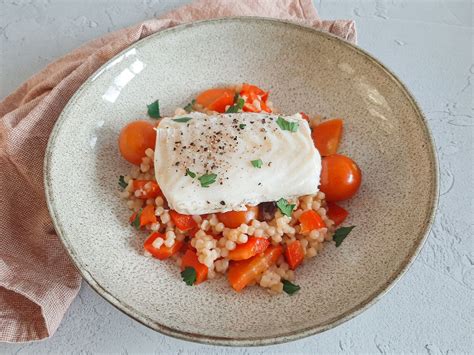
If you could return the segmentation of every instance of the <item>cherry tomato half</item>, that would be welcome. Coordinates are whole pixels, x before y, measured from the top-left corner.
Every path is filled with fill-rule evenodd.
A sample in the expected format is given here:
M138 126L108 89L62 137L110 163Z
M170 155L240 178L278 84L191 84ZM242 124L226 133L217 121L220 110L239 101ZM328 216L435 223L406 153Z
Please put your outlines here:
M322 162L321 181L320 190L325 193L327 201L339 201L351 198L359 189L361 182L361 171L355 162L351 159L343 155L337 154L323 157Z

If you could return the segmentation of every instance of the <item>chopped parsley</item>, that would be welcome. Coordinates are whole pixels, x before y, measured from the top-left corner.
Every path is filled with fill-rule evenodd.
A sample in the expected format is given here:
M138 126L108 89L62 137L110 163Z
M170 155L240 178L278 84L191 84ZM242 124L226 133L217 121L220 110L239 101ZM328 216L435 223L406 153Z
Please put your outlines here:
M282 198L280 198L276 203L277 206L281 212L283 214L289 217L291 217L291 214L294 208L295 208L295 204L289 204L288 201Z
M187 122L193 118L191 117L181 117L179 118L173 119L173 121L183 123Z
M157 119L161 119L160 110L159 100L156 100L156 101L148 105L147 104L148 111L148 115L153 118Z
M239 124L239 128L242 129L244 129L246 126L246 124Z
M198 178L198 179L200 182L202 187L208 187L216 181L217 175L212 173L210 174L205 174Z
M189 113L194 110L194 105L196 101L194 98L193 100L184 107L184 110Z
M335 242L336 247L339 247L345 239L355 226L352 226L348 227L341 227L336 230L333 236L333 239Z
M134 227L136 230L140 229L140 218L142 213L142 209L140 209L135 215L134 219L130 222L130 225Z
M183 280L188 286L192 286L195 282L197 278L196 270L192 267L187 266L181 273L181 275Z
M282 130L286 130L291 132L295 132L297 131L299 126L298 122L293 122L285 120L283 117L279 116L276 122Z
M282 280L283 286L283 291L289 295L291 295L295 293L300 290L300 286L294 284L287 280Z
M191 176L189 177L194 178L196 177L196 173L195 173L188 169L186 169L186 173L185 176Z
M252 160L251 163L253 166L253 167L257 168L261 168L263 163L261 159L256 159L258 160Z
M225 113L236 113L240 111L243 107L245 103L245 100L242 98L238 97L238 95L236 95L236 97L234 100L235 104L231 106L227 109Z
M128 186L127 182L125 182L124 178L125 177L121 175L119 178L119 179L118 183L121 188L124 189Z

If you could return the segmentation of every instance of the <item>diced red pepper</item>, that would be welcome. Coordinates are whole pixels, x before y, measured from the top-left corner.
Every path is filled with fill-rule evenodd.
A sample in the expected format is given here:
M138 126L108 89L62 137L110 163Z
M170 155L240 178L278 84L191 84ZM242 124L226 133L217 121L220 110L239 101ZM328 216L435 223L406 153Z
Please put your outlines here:
M164 260L179 252L179 251L184 244L182 241L175 240L175 242L172 247L168 247L163 244L158 248L153 247L153 242L158 238L166 239L165 235L157 232L154 232L147 238L144 244L144 249L146 250L156 258L160 260Z
M285 258L288 264L292 270L295 270L302 262L304 258L304 251L300 241L296 240L291 243L287 245L285 252Z
M328 218L335 222L335 226L341 225L340 224L347 218L349 214L348 211L333 202L328 202L327 205L327 214Z
M313 210L307 210L300 215L299 219L301 226L301 233L306 233L310 232L315 229L318 229L326 227L325 223L319 214Z
M208 270L207 266L204 265L199 262L196 252L190 249L187 249L181 260L181 269L183 270L187 267L193 267L196 272L196 279L195 284L199 284L207 279Z
M171 219L177 228L182 231L188 231L192 229L197 227L197 224L191 215L187 215L181 214L173 210L170 210L169 214L170 214Z
M250 258L257 254L264 252L270 244L269 240L267 238L253 237L249 237L247 243L237 245L235 249L229 252L228 259L233 260L245 260Z
M145 199L154 198L158 197L161 193L161 190L156 182L152 180L133 180L133 189L134 191L139 190L141 191L141 195L137 197L140 199Z

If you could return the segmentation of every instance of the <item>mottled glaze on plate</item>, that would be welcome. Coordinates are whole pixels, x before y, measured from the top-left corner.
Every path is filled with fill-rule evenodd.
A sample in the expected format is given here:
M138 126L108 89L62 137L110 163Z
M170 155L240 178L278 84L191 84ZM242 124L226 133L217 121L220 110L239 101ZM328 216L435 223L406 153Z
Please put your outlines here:
M329 329L353 317L375 302L403 273L419 251L432 221L438 194L437 164L432 141L422 113L405 87L388 69L362 50L334 36L308 28L276 20L253 18L229 18L184 25L158 33L137 43L108 62L81 87L64 110L51 135L45 162L45 181L48 204L57 231L76 265L88 283L100 294L118 308L142 323L167 335L204 343L230 345L263 345L293 340ZM345 130L341 151L358 162L363 172L363 184L357 196L344 205L352 212L347 223L357 225L352 233L337 250L332 243L297 271L297 282L302 288L297 294L272 296L259 288L251 288L239 294L234 292L223 278L191 288L181 281L178 268L171 262L160 262L143 256L142 245L145 234L139 236L127 223L129 211L118 195L118 176L129 170L129 165L118 155L117 140L119 131L128 121L145 118L146 104L159 97L163 114L171 114L175 108L186 104L200 91L207 87L250 81L271 91L271 99L284 113L291 114L300 111L345 119Z

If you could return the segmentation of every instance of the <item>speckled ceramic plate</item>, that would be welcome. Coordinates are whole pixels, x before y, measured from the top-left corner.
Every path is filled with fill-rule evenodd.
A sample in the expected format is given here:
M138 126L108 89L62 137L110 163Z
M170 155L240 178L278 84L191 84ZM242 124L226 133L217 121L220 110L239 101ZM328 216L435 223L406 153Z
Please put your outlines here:
M353 317L375 302L403 273L419 251L431 223L437 199L437 168L433 145L422 113L405 87L388 69L362 50L331 35L296 25L274 20L250 18L234 18L183 25L151 36L135 44L108 62L81 87L64 110L51 135L45 162L45 180L48 203L56 229L80 272L93 288L115 306L144 324L163 333L183 339L214 344L237 345L259 345L289 341L326 330ZM238 294L231 289L223 278L194 287L187 286L181 281L178 268L170 262L159 262L142 255L142 241L127 223L129 212L118 194L117 177L130 169L129 165L119 156L117 141L119 131L127 122L145 117L146 104L159 97L165 115L185 104L204 88L240 82L251 82L271 90L271 100L287 114L300 111L345 119L345 133L341 150L358 162L363 172L363 184L358 196L346 204L351 213L348 223L358 226L337 250L332 243L297 271L297 281L302 290L291 297L285 294L272 296L256 286Z

